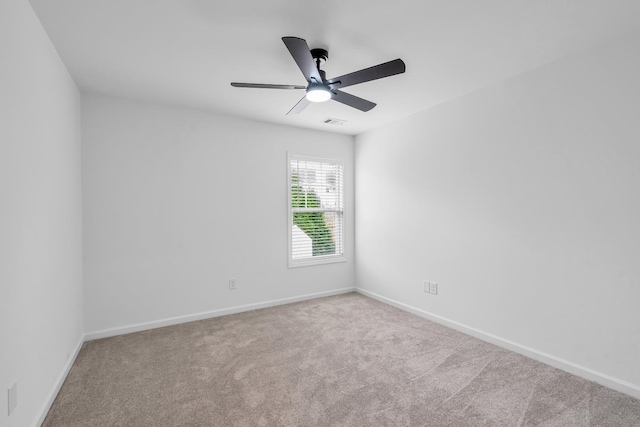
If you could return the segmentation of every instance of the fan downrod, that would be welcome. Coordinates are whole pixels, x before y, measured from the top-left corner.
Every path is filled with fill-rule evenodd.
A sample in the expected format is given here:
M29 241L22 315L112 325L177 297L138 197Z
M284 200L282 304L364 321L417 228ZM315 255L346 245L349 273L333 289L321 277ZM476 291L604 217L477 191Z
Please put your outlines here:
M315 48L310 50L312 56L316 63L316 66L320 75L322 79L322 82L318 82L316 83L324 84L326 81L326 75L325 71L320 69L321 61L326 62L328 58L328 51L324 49L319 48Z

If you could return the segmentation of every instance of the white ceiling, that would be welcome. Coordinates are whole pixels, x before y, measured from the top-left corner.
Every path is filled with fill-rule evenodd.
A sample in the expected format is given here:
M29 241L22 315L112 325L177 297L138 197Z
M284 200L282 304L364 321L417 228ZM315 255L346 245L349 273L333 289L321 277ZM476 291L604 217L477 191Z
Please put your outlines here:
M294 0L31 0L32 5L66 65L82 91L153 101L228 114L277 123L351 134L358 134L605 41L640 29L640 0L437 0L409 1L352 0L311 2ZM286 116L287 111L305 94L301 91L232 88L230 81L305 85L304 78L281 40L282 35L305 38L311 48L321 47L329 50L329 60L323 67L329 78L398 58L403 59L408 68L404 74L347 88L343 91L377 102L377 106L366 114L333 101L311 105L298 116ZM320 123L328 117L348 120L342 127Z

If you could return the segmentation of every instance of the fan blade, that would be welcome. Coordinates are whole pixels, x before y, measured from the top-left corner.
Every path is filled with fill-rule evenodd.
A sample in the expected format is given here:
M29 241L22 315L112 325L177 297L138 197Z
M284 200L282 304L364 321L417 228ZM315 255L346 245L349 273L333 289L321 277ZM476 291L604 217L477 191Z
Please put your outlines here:
M332 89L337 88L341 89L349 86L398 74L404 73L406 69L405 63L400 59L396 59L388 62L337 77L328 80L328 84Z
M342 91L336 90L332 90L332 99L339 102L349 106L360 110L365 112L370 110L376 106L376 104L367 100L358 97Z
M291 115L298 114L306 108L311 102L304 96L287 114L287 115Z
M306 41L303 39L295 37L282 37L283 41L302 72L306 80L310 83L313 78L317 84L322 84L323 81L317 68Z
M305 89L305 86L293 85L283 85L271 84L249 83L245 83L231 82L231 86L235 87L246 88L254 88L277 89Z

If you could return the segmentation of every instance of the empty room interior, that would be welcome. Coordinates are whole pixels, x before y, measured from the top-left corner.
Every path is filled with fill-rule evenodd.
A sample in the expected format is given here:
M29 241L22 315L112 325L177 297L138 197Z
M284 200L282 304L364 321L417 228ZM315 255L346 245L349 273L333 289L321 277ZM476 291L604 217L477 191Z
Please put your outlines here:
M341 2L160 0L1 0L0 11L0 426L640 426L640 3L634 0L499 1Z

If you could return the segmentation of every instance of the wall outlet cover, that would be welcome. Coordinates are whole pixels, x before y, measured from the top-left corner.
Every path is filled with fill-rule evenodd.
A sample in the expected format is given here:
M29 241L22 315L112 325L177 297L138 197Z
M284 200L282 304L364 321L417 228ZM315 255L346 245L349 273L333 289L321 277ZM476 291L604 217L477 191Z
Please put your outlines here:
M431 282L430 285L430 293L436 295L438 294L438 284L434 282Z
M8 415L12 415L11 414L16 407L17 405L17 383L14 383L12 387L8 389Z

